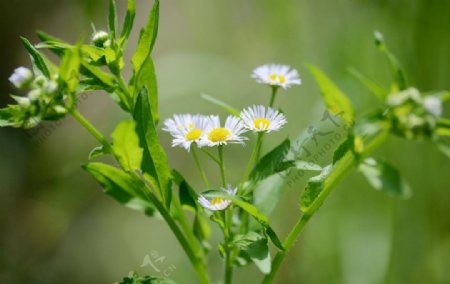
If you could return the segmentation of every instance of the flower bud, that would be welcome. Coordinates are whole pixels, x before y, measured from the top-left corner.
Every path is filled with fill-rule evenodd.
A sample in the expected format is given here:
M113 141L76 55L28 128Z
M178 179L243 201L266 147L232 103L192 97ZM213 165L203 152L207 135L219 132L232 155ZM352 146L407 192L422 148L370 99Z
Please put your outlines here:
M92 42L95 46L100 47L104 47L106 43L109 39L109 35L107 32L103 31L99 31L95 33L92 38Z
M33 79L33 74L31 70L27 68L23 67L19 67L15 69L13 74L9 77L9 81L16 87L19 89L21 89L25 88L29 86Z
M33 101L38 99L41 95L41 90L37 89L35 89L31 90L28 94L28 98Z
M12 97L18 104L21 108L26 109L29 107L30 107L31 103L30 99L27 97L12 96Z
M58 84L57 83L53 81L49 81L46 85L45 87L45 91L50 94L54 93L58 88Z
M440 117L442 113L442 103L440 99L434 96L428 96L424 98L423 104L425 109L431 114L435 117Z

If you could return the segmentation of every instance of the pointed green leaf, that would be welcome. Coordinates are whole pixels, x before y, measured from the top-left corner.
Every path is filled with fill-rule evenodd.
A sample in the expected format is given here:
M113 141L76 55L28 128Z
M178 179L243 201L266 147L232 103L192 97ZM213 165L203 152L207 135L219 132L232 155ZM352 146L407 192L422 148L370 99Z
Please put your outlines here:
M206 94L201 94L201 98L214 104L222 108L232 115L239 117L240 117L240 112L236 109L227 103L224 102L216 98Z
M300 203L300 207L303 212L307 212L319 195L324 189L326 180L330 174L332 170L332 165L327 165L329 166L324 167L320 174L309 179L308 183L301 197Z
M148 98L147 91L144 87L137 99L133 115L134 120L136 121L137 127L136 129L140 139L141 146L144 150L144 154L142 166L142 170L150 177L157 181L159 191L165 205L169 208L172 193L171 188L171 173L166 154L159 141L155 125L152 118L152 112Z
M81 59L80 56L80 50L77 46L73 48L66 49L62 58L61 63L59 70L59 83L66 86L66 91L69 93L76 93L79 82L79 76Z
M262 180L265 178L278 172L277 170L284 160L290 149L290 142L288 138L263 157L261 159L251 172L250 175L250 179L255 182Z
M129 171L133 171L137 170L141 168L142 160L143 150L140 146L139 138L136 132L136 124L131 120L125 120L120 122L112 134L113 142L113 150L115 155L119 162L124 168L124 170Z
M108 25L108 27L111 38L115 39L116 38L117 24L117 11L116 4L115 0L110 0L109 3Z
M173 181L175 182L179 189L179 198L181 205L190 209L194 211L197 211L197 204L196 202L197 194L193 188L189 185L185 179L178 171L174 170L172 171Z
M135 0L128 0L127 9L127 10L124 22L119 40L119 46L121 46L123 50L124 49L132 30L135 17Z
M402 68L401 69L400 63L397 58L393 55L387 47L384 41L383 35L380 32L376 31L374 33L375 43L378 48L385 56L391 69L394 79L395 91L400 91L404 90L408 88L407 80Z
M35 71L36 72L40 73L45 76L45 77L50 78L50 71L47 60L46 60L45 56L40 53L26 38L22 37L21 38L23 44L28 51L31 57Z
M353 68L349 68L349 72L359 81L373 94L381 101L384 103L388 94L388 91L386 90L380 85L374 81L365 76L355 69Z
M151 108L153 120L156 126L159 120L158 109L158 95L157 84L156 73L153 61L149 54L138 73L134 76L131 82L131 88L134 100L136 100L139 94L144 87L147 91L146 93L148 98Z
M147 215L152 216L155 210L153 206L145 196L147 189L142 181L134 179L121 170L106 164L100 163L90 163L82 167L93 176L101 185L106 193L115 199L126 207L143 212Z
M385 162L376 161L375 159L371 158L367 158L361 163L359 167L359 171L364 175L369 183L376 189L384 192L394 197L404 198L408 198L411 194L411 190L409 186L406 182L400 175L397 169Z
M349 125L352 125L354 122L354 112L353 107L350 101L347 97L326 75L320 70L314 66L308 64L308 67L314 76L319 87L320 88L322 97L328 111L333 114L337 116L341 116L344 121Z
M255 232L249 232L248 234L240 236L232 243L241 250L246 256L252 260L262 273L269 274L271 270L271 259L267 242L267 239L260 235Z

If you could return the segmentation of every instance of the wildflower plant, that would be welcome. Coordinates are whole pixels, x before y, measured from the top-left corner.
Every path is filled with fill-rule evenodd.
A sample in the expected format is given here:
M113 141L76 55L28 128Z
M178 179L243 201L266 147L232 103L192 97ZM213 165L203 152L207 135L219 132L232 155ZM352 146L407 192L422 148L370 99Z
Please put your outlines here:
M302 83L297 70L285 65L264 65L255 69L251 76L257 82L268 86L268 105L245 106L241 111L214 98L208 98L231 113L223 122L217 115L177 114L164 120L162 130L172 137L172 146L191 153L204 183L204 188L194 188L180 172L171 168L158 136L159 120L156 75L151 53L158 33L159 1L155 0L146 25L141 31L137 47L131 59L132 77L127 80L121 75L127 61L124 56L135 17L135 0L129 0L125 20L119 32L114 0L110 0L108 31L95 31L91 42L71 44L42 32L38 33L41 42L35 45L21 38L31 58L33 68L18 67L10 77L11 83L20 90L29 90L26 96L12 96L17 103L0 110L0 126L31 128L43 121L56 121L70 114L100 143L91 152L83 168L98 181L106 193L128 208L141 211L150 217L158 212L174 234L197 274L199 283L211 283L212 278L207 274L207 255L211 251L210 226L215 225L221 229L224 239L216 246L224 261L223 283L232 283L234 268L255 264L264 275L262 283L271 283L290 249L306 224L314 215L337 185L352 169L357 168L367 179L370 186L394 196L405 198L411 194L410 188L394 167L385 161L372 157L372 153L392 134L411 140L426 140L437 145L446 155L450 157L450 146L447 139L450 135L450 120L442 118L443 103L450 98L450 92L422 92L408 85L404 73L395 57L386 46L380 33L375 34L376 45L388 60L394 79L392 85L387 89L352 68L351 73L381 101L383 107L356 118L351 101L322 71L313 66L308 66L319 86L327 111L342 120L348 127L346 137L334 152L333 160L327 165L320 166L304 160L305 156L290 155L292 147L289 138L263 155L262 147L265 135L275 135L287 123L289 115L278 110L275 103L278 92ZM277 174L285 174L297 170L317 172L308 182L300 197L298 221L284 240L274 231L269 220L267 206L274 207L275 197L282 189L283 183L271 183L263 196L259 188ZM118 124L109 139L105 136L77 110L77 95L95 90L105 91L129 117ZM233 144L245 144L251 139L257 139L239 184L228 184L225 168L226 148ZM204 154L215 163L220 174L220 181L210 181L202 167L198 154ZM175 283L168 279L134 274L117 283ZM102 155L111 155L119 166L93 161ZM45 48L60 57L59 64L52 62L43 52ZM269 246L276 250L276 255L271 257ZM193 222L189 221L189 215L193 215Z

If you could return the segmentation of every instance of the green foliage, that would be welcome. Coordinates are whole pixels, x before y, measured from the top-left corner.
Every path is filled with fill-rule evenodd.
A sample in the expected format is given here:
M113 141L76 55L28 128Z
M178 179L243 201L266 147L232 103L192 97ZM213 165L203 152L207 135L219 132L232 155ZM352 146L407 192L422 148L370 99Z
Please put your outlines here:
M116 168L106 164L100 163L90 163L83 166L83 168L93 176L100 184L104 188L104 192L112 197L126 207L143 212L147 215L152 216L154 212L154 206L148 200L146 196L148 193L144 183L131 177L126 173Z
M157 277L147 276L140 277L135 271L132 276L124 277L122 281L113 283L116 284L176 284L176 282L166 278Z
M79 72L81 59L80 56L80 49L77 47L71 48L66 49L62 58L61 63L59 70L59 85L66 85L66 91L70 93L76 93L78 87L79 81Z
M270 273L271 269L271 259L267 239L261 235L255 232L250 232L244 235L237 235L233 241L233 245L240 249L245 258L247 258L254 262L259 269L262 273L266 274Z
M50 69L48 61L43 54L40 53L26 38L22 37L21 38L22 42L25 47L28 51L32 60L33 65L35 73L44 75L46 78L50 78L51 72L50 74Z
M280 171L280 166L284 160L290 149L290 140L286 139L280 144L262 158L254 168L250 174L250 179L255 183L263 179ZM281 169L285 170L286 166Z
M385 103L386 98L388 94L388 91L384 89L381 85L362 74L360 72L353 68L349 68L349 72L359 81L372 93L382 102Z
M140 146L139 142L139 138L136 132L136 125L134 121L130 120L124 120L117 126L112 135L113 141L113 151L119 163L123 167L125 171L133 171L137 170L141 168L142 160L143 150Z
M121 34L119 40L119 45L121 48L125 48L127 42L132 30L135 16L135 0L128 0L126 16L124 21Z
M411 194L411 190L409 186L406 182L400 175L397 169L396 169L387 163L378 161L373 158L366 158L359 166L359 170L366 178L369 183L372 187L376 189L384 192L394 197L404 198L408 198Z
M160 144L155 125L153 121L152 111L149 103L146 89L144 87L137 99L136 105L134 110L133 117L136 123L136 128L139 138L141 147L144 149L142 164L142 170L150 180L153 186L157 188L166 206L170 208L170 202L172 193L171 188L171 172L168 163L167 157L164 150Z
M109 33L111 38L114 39L115 39L117 31L117 11L116 4L115 0L110 0L109 3L108 25Z
M316 67L309 65L309 70L314 76L318 85L319 85L321 92L323 101L324 101L328 111L336 116L341 115L343 120L348 124L351 125L354 123L354 112L353 107L350 101L347 97L326 75L320 70Z

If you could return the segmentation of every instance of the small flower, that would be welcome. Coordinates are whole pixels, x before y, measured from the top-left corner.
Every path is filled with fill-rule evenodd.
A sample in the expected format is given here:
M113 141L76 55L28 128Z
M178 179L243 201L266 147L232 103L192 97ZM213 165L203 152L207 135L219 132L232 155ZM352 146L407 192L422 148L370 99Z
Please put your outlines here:
M263 84L270 84L268 85L283 87L281 88L286 89L293 85L301 85L301 80L298 73L296 69L292 69L287 65L283 65L269 64L258 67L253 71L252 78L256 79L257 82Z
M218 197L214 198L211 200L209 200L202 195L200 195L198 199L199 204L203 207L210 210L214 211L218 211L226 209L231 203L231 200L229 200L222 198ZM227 192L229 196L235 196L237 191L237 188L232 189L231 185L228 185L227 189L223 188L221 189Z
M423 104L426 110L435 117L440 117L442 113L442 103L440 99L434 96L428 96L424 98Z
M32 81L33 79L33 74L31 70L25 67L19 67L15 69L13 74L9 77L9 81L19 89L27 88Z
M180 146L184 148L189 151L193 142L199 144L201 139L204 135L208 122L208 118L204 116L198 115L185 114L181 115L174 115L173 118L165 120L165 128L162 130L169 132L173 136L172 147Z
M98 31L97 33L96 31L92 37L92 42L95 46L100 47L105 47L105 42L106 44L109 39L109 35L107 32L103 31Z
M280 129L287 121L284 115L278 111L271 108L270 107L266 109L263 105L255 105L243 110L241 113L241 117L243 121L246 128L253 131L258 132L267 132L276 131Z
M200 146L207 146L211 147L219 145L225 145L228 143L236 143L245 144L242 142L248 138L240 135L246 131L244 126L242 122L238 117L229 115L226 120L224 127L221 127L220 120L218 116L209 116L209 121L206 128L205 133L200 142Z

